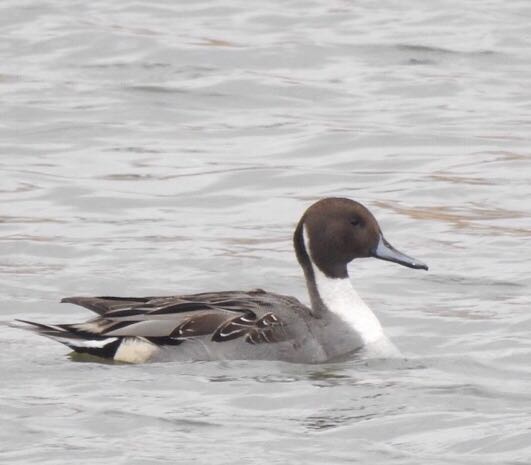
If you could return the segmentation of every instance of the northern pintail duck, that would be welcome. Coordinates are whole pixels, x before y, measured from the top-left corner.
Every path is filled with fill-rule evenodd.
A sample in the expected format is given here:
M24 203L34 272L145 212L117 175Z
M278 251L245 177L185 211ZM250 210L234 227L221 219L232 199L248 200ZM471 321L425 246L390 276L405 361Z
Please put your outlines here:
M429 269L425 264L396 250L386 241L376 220L369 210L359 203L345 198L325 198L306 209L295 230L293 240L297 258L304 272L311 304L307 307L294 297L259 290L214 292L162 297L69 297L61 301L77 304L96 312L99 316L84 323L49 325L19 320L30 325L31 329L64 344L77 352L130 363L169 360L261 359L306 363L316 363L342 359L356 353L376 351L380 357L393 350L393 346L386 337L377 318L352 287L346 266L355 258L374 257L417 269Z

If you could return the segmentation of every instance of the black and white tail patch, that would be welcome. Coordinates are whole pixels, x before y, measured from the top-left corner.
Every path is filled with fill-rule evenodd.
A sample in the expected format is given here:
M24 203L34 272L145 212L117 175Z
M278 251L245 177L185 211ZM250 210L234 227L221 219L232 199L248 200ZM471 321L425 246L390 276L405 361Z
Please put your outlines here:
M88 354L94 356L110 359L114 359L116 353L122 342L122 338L118 338L114 337L101 340L76 340L50 336L54 339L66 345L78 353Z
M145 338L139 337L126 337L106 336L88 333L87 331L80 331L76 332L72 326L66 325L48 325L22 320L16 320L32 326L34 331L42 335L50 338L67 346L75 352L130 363L140 363L148 361L158 350L157 346Z

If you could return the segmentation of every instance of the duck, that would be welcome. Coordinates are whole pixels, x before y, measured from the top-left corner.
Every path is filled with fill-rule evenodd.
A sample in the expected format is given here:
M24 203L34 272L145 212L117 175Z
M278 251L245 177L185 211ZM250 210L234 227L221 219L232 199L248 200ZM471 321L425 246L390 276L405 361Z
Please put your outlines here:
M17 319L17 324L65 345L76 353L124 363L139 363L164 361L251 360L271 360L310 364L331 362L357 357L383 357L396 354L397 349L385 334L379 320L354 289L349 278L348 266L353 260L370 257L399 264L414 269L429 270L426 264L395 249L385 238L373 214L359 202L345 198L333 197L319 200L306 209L295 228L293 242L296 257L303 271L309 298L309 306L294 297L261 290L208 292L157 297L64 297L61 302L79 305L97 314L95 318L76 324L47 324Z

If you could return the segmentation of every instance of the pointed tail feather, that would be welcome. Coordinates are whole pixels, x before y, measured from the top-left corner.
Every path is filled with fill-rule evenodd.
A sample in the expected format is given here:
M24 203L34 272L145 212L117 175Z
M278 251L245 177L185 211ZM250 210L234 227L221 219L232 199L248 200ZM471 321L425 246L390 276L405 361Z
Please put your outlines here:
M67 346L76 352L88 354L105 358L113 358L117 351L121 343L123 338L119 337L89 336L85 333L81 334L71 331L66 327L45 324L19 319L14 320L29 325L24 327L16 325L12 326L32 331L43 336L50 338Z
M17 322L23 323L30 326L26 326L12 325L15 327L24 329L32 331L47 336L60 335L66 332L66 330L57 326L53 325L48 325L21 319L15 319L16 323Z

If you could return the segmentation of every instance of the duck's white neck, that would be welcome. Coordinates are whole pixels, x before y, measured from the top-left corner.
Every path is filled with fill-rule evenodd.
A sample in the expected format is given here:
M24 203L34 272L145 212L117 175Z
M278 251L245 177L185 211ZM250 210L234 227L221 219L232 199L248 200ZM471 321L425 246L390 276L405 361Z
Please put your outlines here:
M303 235L305 244L310 260L314 275L316 288L320 298L328 310L340 318L359 335L365 344L373 343L385 337L381 324L375 315L358 294L353 287L349 278L331 278L325 275L312 261L309 239L305 229Z
M372 343L384 337L383 329L379 321L375 315L361 298L353 287L349 279L329 278L315 266L313 266L315 279L317 290L322 301L326 305L327 309L339 317L357 333L366 344Z

